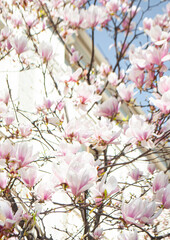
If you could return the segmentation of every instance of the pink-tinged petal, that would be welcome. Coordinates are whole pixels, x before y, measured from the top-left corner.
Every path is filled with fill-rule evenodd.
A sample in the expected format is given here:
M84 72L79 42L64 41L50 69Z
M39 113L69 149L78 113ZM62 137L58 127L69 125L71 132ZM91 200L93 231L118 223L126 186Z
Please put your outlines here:
M162 170L161 172L157 174L154 178L153 182L153 186L152 187L154 192L156 192L162 188L166 187L168 185L169 181L168 176L165 174L164 173Z

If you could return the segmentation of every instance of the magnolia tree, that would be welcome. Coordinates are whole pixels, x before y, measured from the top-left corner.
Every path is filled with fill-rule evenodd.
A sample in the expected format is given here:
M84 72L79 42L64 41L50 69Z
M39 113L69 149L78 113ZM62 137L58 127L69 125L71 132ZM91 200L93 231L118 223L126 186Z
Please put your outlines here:
M170 133L170 77L168 77L168 62L170 58L169 50L170 4L164 5L164 13L153 18L146 17L148 12L157 8L163 8L161 1L121 0L104 0L96 1L78 0L0 0L0 6L1 10L0 55L1 72L6 72L1 75L0 116L0 239L111 239L126 240L149 239L169 239L168 226L168 210L170 206L170 189L168 167L170 148L168 140ZM106 61L97 66L94 43L97 31L110 37L113 43L110 50L113 61L112 65ZM43 100L28 110L27 106L33 101L31 97L25 103L24 97L16 96L17 89L19 82L15 82L14 73L22 74L22 96L27 96L32 89L27 87L25 78L29 76L31 83L37 84L34 93ZM92 38L88 43L91 53L87 63L81 50L76 47L76 40L69 44L71 38L78 38L82 31L88 31ZM59 47L68 56L67 65L57 53ZM12 82L9 75L11 68L15 70L12 74ZM140 100L141 96L147 96L146 100ZM33 74L38 72L38 78Z

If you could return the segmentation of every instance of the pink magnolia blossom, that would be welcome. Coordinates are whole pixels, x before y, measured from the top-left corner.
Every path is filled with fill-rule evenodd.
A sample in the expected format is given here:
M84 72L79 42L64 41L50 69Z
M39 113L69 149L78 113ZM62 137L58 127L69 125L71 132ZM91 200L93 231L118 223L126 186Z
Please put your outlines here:
M25 167L19 170L19 174L21 175L21 179L23 180L27 187L31 188L37 183L38 179L37 175L38 171L38 170L37 166L33 165L27 167Z
M103 228L101 228L100 226L98 227L94 230L93 235L94 239L97 240L103 239Z
M43 103L43 107L46 109L50 109L54 102L51 100L47 98L44 98Z
M153 187L153 192L155 192L155 193L161 189L167 186L169 181L168 178L169 177L165 174L164 173L162 170L160 173L159 173L154 177L153 184L152 189Z
M120 0L111 0L106 3L106 8L109 14L113 15L116 14L117 10L118 11L121 4Z
M94 168L95 164L94 159L92 155L86 152L78 152L77 154L77 149L75 148L74 150L73 146L72 146L70 150L72 152L68 151L65 153L66 149L65 151L57 154L58 155L56 159L58 162L53 164L53 169L52 167L53 174L53 178L55 187L57 187L60 185L72 186L74 189L73 184L75 183L70 182L72 177L70 173L69 174L70 167L71 169L74 167L79 167L82 171L83 172L83 168L87 168L86 164L91 167L89 168ZM78 178L80 176L74 176ZM68 145L72 145L72 144L66 144Z
M88 1L86 0L82 0L76 1L78 0L72 0L71 3L72 1L72 5L73 3L76 7L80 8Z
M108 76L108 80L111 85L113 86L117 86L117 85L119 82L117 74L115 72L111 72Z
M170 184L169 184L164 188L162 188L156 192L156 201L161 202L164 208L169 209L170 207Z
M78 62L80 60L81 56L80 56L78 51L76 51L72 52L72 55L70 57L70 64L74 64Z
M117 185L117 181L115 177L114 176L110 176L107 180L106 182L106 178L107 176L106 173L100 182L96 182L98 183L93 187L91 189L92 194L95 199L96 204L99 205L102 203L102 200L115 193L119 191L119 189Z
M23 23L21 15L16 16L18 15L12 15L15 17L12 18L12 22L15 28L18 28L23 25Z
M98 109L96 113L97 116L101 116L110 118L114 118L118 113L119 112L120 104L116 98L115 97L111 97L98 106Z
M133 97L136 93L134 93L134 89L135 85L133 84L131 84L126 87L127 86L123 83L121 83L117 88L117 90L121 98L126 101L129 102Z
M66 23L72 27L73 28L79 28L85 19L84 18L84 11L82 10L77 9L79 8L74 8L72 5L68 4L67 4L64 9L63 12L63 17Z
M53 7L58 9L58 8L62 7L64 3L63 0L52 0Z
M132 31L135 27L135 22L133 22L132 23L131 18L132 17L128 16L125 18L124 19L122 22L122 25L123 31L126 31L124 32L128 31Z
M76 82L77 83L80 79L82 72L82 68L78 68L75 72L71 73L69 77L68 75L68 80L65 80L65 83L70 82Z
M155 202L150 202L147 200L143 200L140 198L137 199L135 199L128 203L123 203L122 208L123 219L127 222L125 223L145 224L152 224L154 219L158 217L160 215L161 211L160 209L157 213L155 213L156 209L156 205Z
M159 108L161 112L165 114L169 114L170 112L170 90L167 91L162 95L161 99L155 99L151 97L150 100L151 105L152 103L157 107Z
M134 231L125 231L125 230L121 233L120 234L117 239L118 240L138 240L138 235L136 230Z
M81 153L77 153L75 158L74 159L70 164L67 173L67 177L66 175L68 185L72 192L74 196L78 196L83 192L89 189L93 185L96 180L97 176L97 170L95 166L94 165L95 163L92 154L85 152L79 152Z
M53 57L53 48L51 44L49 43L47 43L44 41L40 43L38 51L40 55L43 60L44 63L46 63L52 59Z
M7 160L8 162L11 156L12 151L13 153L13 147L10 141L8 140L6 140L6 141L0 144L0 165L4 166L4 165L6 162Z
M144 73L142 69L141 71L138 67L132 66L132 67L129 71L129 76L128 76L130 80L134 82L137 88L140 88L138 89L142 88L143 84L144 86Z
M65 132L64 136L66 140L72 142L74 140L78 141L81 144L88 142L93 132L92 128L89 125L89 121L86 120L88 119L81 118L76 120L74 119L73 119L69 122L68 123L65 128Z
M76 164L77 163L72 163L69 168L67 175L67 179L69 187L74 196L78 196L83 192L87 190L93 185L95 180L96 180L97 172L95 168L87 165L83 168L80 169Z
M90 7L86 10L84 10L84 19L85 19L81 25L84 28L93 28L97 26L99 24L103 24L107 21L109 17L107 13L105 8L100 6L90 5Z
M154 126L147 123L146 120L145 116L141 115L133 115L129 121L127 129L125 132L125 135L129 138L129 142L130 142L133 144L141 144L143 147L150 148L154 146L153 141L152 143L151 138L154 132Z
M22 137L27 137L31 134L32 130L31 126L30 125L22 124L19 126L19 130Z
M163 94L168 91L170 90L170 77L168 76L164 76L162 77L161 77L159 82L158 83L158 91L162 94Z
M131 45L129 52L129 59L132 65L132 68L127 72L131 72L131 71L135 73L136 75L140 75L141 71L143 72L144 68L146 68L147 67L149 63L148 64L147 54L147 50L143 50L142 47L137 47L136 49L134 45Z
M53 163L52 168L53 174L52 178L54 183L54 186L57 187L61 185L68 185L67 180L67 175L69 164L66 163L66 161L61 161L58 163ZM64 158L60 159L63 160L63 159Z
M28 50L27 44L28 40L25 36L19 36L21 37L16 36L13 41L12 44L13 47L16 51L18 55L19 55L24 52Z
M46 180L48 179L44 180L43 180L39 183L35 192L35 194L39 200L40 202L44 202L45 201L51 200L52 196L54 193L54 187L51 185L46 183L49 182L50 184L50 179Z
M20 207L14 216L10 203L2 198L0 198L0 233L3 233L5 235L9 232L5 230L8 230L13 231L14 225L15 225L21 220L22 210Z
M147 50L147 58L149 63L151 64L155 64L159 66L163 65L163 63L170 60L169 45L166 41L161 47L157 48L154 46L149 46L149 48Z
M152 25L153 20L150 18L145 17L143 21L143 26L144 30L150 30Z
M0 187L1 189L5 189L7 185L8 180L7 175L8 174L4 171L1 172L0 170Z
M25 16L25 20L28 27L30 28L35 27L38 22L37 18L36 20L36 15L34 14L29 14Z
M5 114L4 117L5 124L8 126L14 122L15 118L15 116L13 112L9 112Z
M102 77L106 77L110 74L111 70L111 66L102 62L99 68L100 73Z
M147 168L150 173L153 174L156 168L155 164L151 163L147 165L149 166Z
M69 155L72 154L76 154L80 148L81 146L79 142L74 142L70 143L64 142L60 142L59 147L57 152L57 156L67 156L69 153Z
M154 44L159 46L160 45L164 44L164 43L169 41L170 39L170 33L163 31L159 25L155 25L155 26L152 25L150 29L148 29L150 30L145 32L150 36L151 40Z
M102 97L97 94L95 94L96 89L94 85L89 85L85 82L81 83L78 87L76 91L77 95L76 102L77 106L78 106L83 110L85 110L87 106L91 105L95 102L100 100L101 98Z
M11 32L9 28L10 27L5 26L1 31L1 35L0 39L1 37L3 41L4 40L8 38L11 34Z
M166 10L168 15L170 15L170 4L169 2L166 6Z
M13 167L17 169L17 168L21 168L26 166L28 165L35 160L37 155L33 155L33 147L28 145L27 143L17 143L14 148L13 151L13 156L10 160L10 164L12 168Z
M91 144L92 144L94 148L98 148L102 150L103 150L110 144L119 144L118 137L120 136L121 130L118 128L111 122L107 119L101 119L98 123L95 128L94 134L92 137Z
M134 169L133 168L129 174L132 178L135 182L136 181L140 179L140 178L143 174L144 173L137 168Z
M9 96L9 91L7 90L3 90L3 91L0 96L0 101L1 101L7 105L8 105L10 94Z
M0 101L0 118L4 117L4 115L8 112L8 108L4 102Z

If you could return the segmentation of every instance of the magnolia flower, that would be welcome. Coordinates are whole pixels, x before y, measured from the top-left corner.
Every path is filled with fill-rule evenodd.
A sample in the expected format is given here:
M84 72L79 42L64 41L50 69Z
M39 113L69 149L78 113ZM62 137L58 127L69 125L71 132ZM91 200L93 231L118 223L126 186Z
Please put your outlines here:
M37 166L33 165L30 166L26 167L25 167L19 170L20 176L21 174L21 179L23 180L26 185L26 186L31 188L32 187L36 184L38 180L37 176L38 170Z
M52 59L53 55L53 49L52 45L43 41L44 42L40 43L38 53L39 51L39 53L42 58L44 63L45 63Z
M117 85L119 82L117 74L115 72L111 72L108 76L108 80L111 85L116 86L117 86Z
M8 230L13 231L14 225L16 225L21 219L22 209L20 208L18 208L18 211L17 211L14 216L10 203L6 200L5 200L2 198L0 198L0 232L4 234L4 235L9 232L5 230Z
M150 18L145 17L143 21L143 25L144 31L146 30L150 30L153 22L154 21Z
M95 199L96 204L99 205L102 203L102 200L115 193L119 191L119 189L117 185L117 181L115 177L114 176L110 176L107 180L106 182L107 175L105 174L100 182L96 182L98 183L93 187L91 189L92 194Z
M168 76L164 76L162 77L161 77L159 82L158 83L158 91L162 94L163 94L168 91L170 90L170 77Z
M9 91L7 90L2 90L4 91L0 93L0 101L1 101L7 105L8 105L10 94L9 96Z
M4 170L3 172L0 172L0 187L1 189L5 189L7 185L8 179L7 178L7 174Z
M14 119L15 121L15 116L13 112L7 112L4 116L4 120L6 125L8 126L13 123Z
M12 44L13 47L16 51L18 55L19 55L24 52L28 50L27 44L28 40L25 36L19 36L21 37L16 36L13 41Z
M10 160L10 165L11 167L15 167L17 170L17 168L21 168L26 166L32 162L36 159L36 155L33 155L33 148L32 146L28 146L27 143L17 143L14 148L13 151L13 155L11 159Z
M76 154L80 148L81 146L79 142L75 142L69 143L65 142L61 142L59 145L58 151L57 152L57 156L67 156L69 154Z
M98 227L94 230L93 235L94 239L99 240L103 238L103 228L99 227Z
M106 145L113 144L119 144L118 137L120 136L121 130L117 127L116 127L114 123L109 121L108 119L102 119L100 120L99 120L97 125L95 127L94 135L92 135L92 139L91 142L94 147L94 148L98 148L98 147L103 150L108 146Z
M86 10L83 10L85 11L81 13L84 15L84 20L82 24L80 25L84 28L93 28L97 26L98 24L102 24L106 22L109 18L108 14L107 13L105 8L103 7L93 5L89 5L91 6Z
M131 66L133 67L128 71L129 73L129 79L135 83L136 87L140 89L143 85L144 83L144 74L143 70L142 70L135 66Z
M100 73L103 77L107 77L111 71L111 66L102 62L99 69Z
M146 33L150 36L151 40L154 44L159 46L160 45L164 44L164 43L169 41L170 37L170 34L167 32L163 31L161 27L158 25L152 25L150 29L148 30L150 31L146 30Z
M79 52L78 51L74 51L70 57L70 64L74 64L78 62L80 59Z
M166 41L166 43L164 43L161 47L157 48L153 46L149 46L149 48L147 50L147 58L149 63L151 64L155 64L159 66L164 65L162 64L166 61L169 61L170 59L169 49L169 45Z
M129 121L127 129L125 131L125 135L129 138L129 142L136 144L140 144L144 147L149 148L153 147L154 145L150 138L151 138L154 132L154 126L147 123L146 120L145 116L141 115L133 115Z
M87 190L93 185L96 180L97 176L97 170L95 166L94 167L95 163L94 158L92 154L85 152L79 152L81 153L77 153L75 158L71 162L68 169L66 177L69 188L70 188L73 195L77 197L78 196L83 192Z
M154 178L152 186L153 190L153 192L156 192L162 188L166 187L167 186L169 181L168 176L169 175L164 174L164 173L162 170L161 172L157 174Z
M165 114L169 114L170 112L170 90L169 90L165 92L164 92L161 98L162 99L155 99L151 97L150 100L151 105L152 103L157 107L159 108L161 112Z
M10 27L5 26L1 31L1 34L2 38L1 36L2 40L3 40L7 39L11 34L11 32L9 28Z
M121 83L117 88L117 90L120 96L124 101L129 102L133 97L136 93L134 93L135 84L131 84L126 87L127 86L123 83Z
M162 188L156 192L156 201L161 202L164 207L164 208L169 209L170 207L170 184L169 184L164 188Z
M69 188L70 188L73 195L77 197L78 196L83 192L89 189L94 183L97 177L97 172L96 168L88 164L84 164L86 165L82 168L80 168L78 163L72 162L72 163L69 167L67 174L67 180Z
M116 98L115 97L111 97L98 106L98 109L96 113L97 116L102 116L112 118L118 114L120 106L120 104Z
M82 72L82 68L79 68L69 76L68 82L78 82L80 79Z
M85 110L87 106L91 105L95 102L100 100L101 98L102 97L97 94L95 94L96 89L94 85L89 85L85 82L81 83L78 87L76 91L77 95L76 101L76 105L80 107L83 110Z
M106 3L106 8L109 13L109 14L113 15L114 14L118 11L121 4L120 0L111 0Z
M134 231L125 231L125 230L121 233L120 234L117 239L118 240L138 240L138 235L136 230Z
M68 4L64 7L63 13L63 17L66 23L72 27L72 28L76 28L81 27L79 26L83 23L84 19L84 11L77 9L79 8L74 8L72 5Z
M142 171L141 171L137 168L134 169L133 168L129 174L132 178L135 182L136 181L139 180L143 173Z
M8 112L8 108L4 102L0 101L0 118L3 118L6 113Z
M57 187L60 185L64 184L65 186L65 184L68 185L67 182L67 178L66 178L69 165L65 162L67 161L61 161L58 163L53 163L52 168L53 174L52 179L53 177L54 186Z
M151 163L147 165L149 166L147 168L150 173L153 174L156 168L155 164Z
M150 202L147 200L143 200L140 198L137 199L135 199L128 203L123 203L122 208L123 219L128 223L143 224L152 224L154 219L158 217L160 215L161 211L160 209L155 215L156 207L156 206L155 202Z
M35 195L36 195L40 202L45 202L43 201L51 200L52 196L54 193L54 187L51 185L46 183L51 181L48 178L48 180L43 179L38 185L35 191Z
M19 127L19 130L22 137L26 137L30 135L32 131L32 129L30 125L21 124Z
M12 150L13 152L13 147L10 141L8 140L4 141L4 142L0 144L0 158L3 159L9 160L11 156Z
M80 144L88 142L93 132L91 128L91 126L89 126L89 121L87 119L81 118L77 120L74 119L69 122L68 123L65 128L65 136L64 134L65 139L66 139L71 142L74 140L80 141L79 142Z

